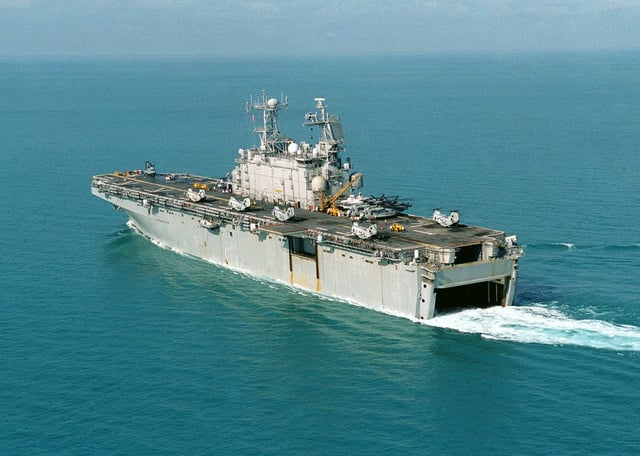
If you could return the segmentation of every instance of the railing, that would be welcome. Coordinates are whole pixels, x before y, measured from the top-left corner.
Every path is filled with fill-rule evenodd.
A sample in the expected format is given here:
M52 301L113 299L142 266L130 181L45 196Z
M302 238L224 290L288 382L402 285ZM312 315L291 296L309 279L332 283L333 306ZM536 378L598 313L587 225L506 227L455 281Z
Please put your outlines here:
M130 200L139 202L143 204L152 205L158 207L169 208L181 211L185 211L196 215L216 218L228 223L234 220L241 220L242 216L231 211L199 205L188 201L182 201L175 198L162 196L149 192L133 189L124 188L121 186L104 182L98 178L93 181L92 186L103 193L119 196ZM244 216L248 220L250 217Z
M144 206L154 206L172 209L214 219L222 223L238 226L245 230L255 232L259 231L262 225L281 224L274 220L236 212L231 209L227 210L180 200L174 197L161 196L150 192L127 188L106 182L100 177L95 177L92 182L92 186L100 192L139 202ZM421 248L416 258L414 249L409 250L393 248L375 240L367 240L357 239L351 236L329 233L323 230L307 229L302 236L320 243L338 246L343 249L376 258L407 263L412 262L429 265L438 269L443 266L446 253L450 253L451 248ZM524 255L524 247L517 245L506 247L503 258L516 259ZM451 261L446 263L452 266L456 263Z

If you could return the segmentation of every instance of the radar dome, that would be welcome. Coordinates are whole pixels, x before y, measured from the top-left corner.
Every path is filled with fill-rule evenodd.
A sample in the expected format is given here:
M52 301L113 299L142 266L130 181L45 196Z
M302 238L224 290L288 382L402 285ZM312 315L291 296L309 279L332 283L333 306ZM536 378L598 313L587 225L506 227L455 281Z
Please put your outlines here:
M275 98L270 98L269 100L268 98L267 104L269 107L274 108L278 105L278 100Z
M313 192L317 192L321 190L325 192L328 188L328 183L326 179L322 176L316 176L312 179L311 186Z
M299 148L298 144L294 142L293 142L289 144L287 148L289 154L295 154L298 152Z

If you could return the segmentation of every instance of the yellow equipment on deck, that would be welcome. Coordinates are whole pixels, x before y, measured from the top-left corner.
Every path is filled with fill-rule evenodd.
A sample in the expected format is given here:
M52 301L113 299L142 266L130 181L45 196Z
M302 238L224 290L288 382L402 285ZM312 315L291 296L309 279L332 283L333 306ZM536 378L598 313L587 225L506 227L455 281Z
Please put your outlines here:
M328 198L321 189L319 195L319 211L326 212L330 215L339 215L340 213L339 209L335 205L335 203L347 190L361 179L362 175L361 173L356 173L351 176L350 181L339 190L335 194Z
M209 191L209 187L208 184L204 183L196 182L193 185L193 187L197 189L202 189L206 191Z

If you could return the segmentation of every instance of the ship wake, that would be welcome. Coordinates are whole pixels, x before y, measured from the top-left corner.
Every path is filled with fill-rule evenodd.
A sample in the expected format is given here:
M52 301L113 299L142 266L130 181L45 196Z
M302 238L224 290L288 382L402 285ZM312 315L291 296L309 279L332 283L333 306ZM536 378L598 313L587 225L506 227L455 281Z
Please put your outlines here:
M595 319L575 319L557 310L535 306L514 306L512 307L494 307L482 309L470 309L444 314L423 323L427 325L456 330L460 332L479 334L485 338L518 342L554 345L569 345L621 351L640 351L640 327L629 325L622 325Z

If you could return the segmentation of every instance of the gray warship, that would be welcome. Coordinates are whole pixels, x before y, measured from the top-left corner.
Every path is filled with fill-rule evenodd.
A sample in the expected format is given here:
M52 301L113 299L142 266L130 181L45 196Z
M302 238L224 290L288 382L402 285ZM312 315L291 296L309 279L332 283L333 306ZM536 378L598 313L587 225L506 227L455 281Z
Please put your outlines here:
M92 193L128 214L128 226L160 246L219 265L291 286L298 287L366 308L417 321L433 318L439 312L462 307L511 306L514 301L519 260L524 253L515 236L501 231L462 224L456 210L448 214L437 209L430 217L408 214L409 204L396 197L362 196L363 176L355 170L350 158L343 159L345 148L343 129L339 117L328 113L325 98L315 98L316 111L305 114L304 125L320 132L315 145L289 138L278 129L278 112L288 106L288 99L268 97L264 91L260 96L247 102L247 111L263 116L256 129L260 145L239 150L235 168L222 179L183 173L161 173L148 161L144 169L97 175L92 177Z

